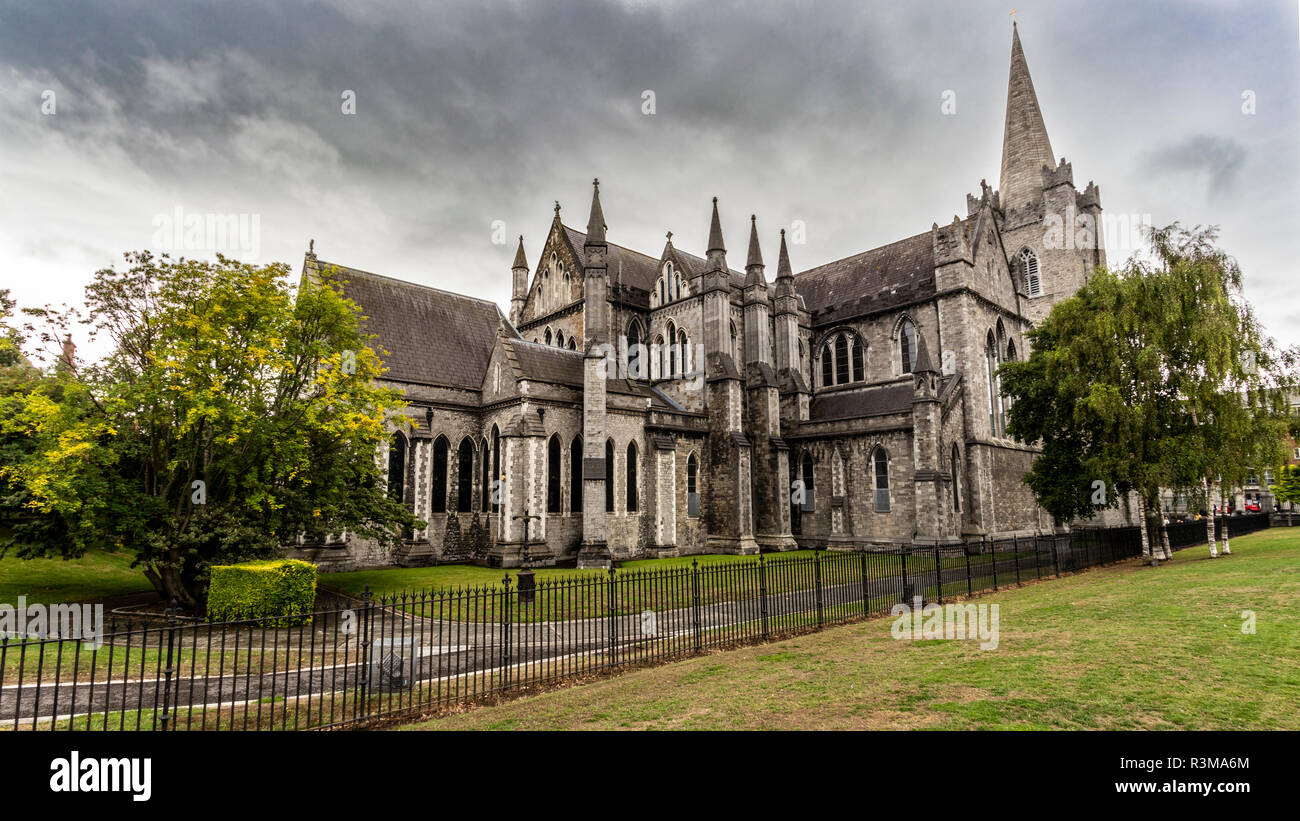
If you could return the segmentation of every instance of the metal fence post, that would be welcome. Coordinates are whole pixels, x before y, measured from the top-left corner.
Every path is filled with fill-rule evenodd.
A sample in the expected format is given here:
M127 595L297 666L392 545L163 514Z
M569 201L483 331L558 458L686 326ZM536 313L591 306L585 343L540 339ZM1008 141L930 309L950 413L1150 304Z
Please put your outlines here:
M1016 583L1019 587L1021 580L1019 564L1018 545L1018 537L1013 536L1013 553L1016 579Z
M991 543L991 552L990 550L993 579L993 588L995 592L998 590L997 565L998 561L997 554L997 544L996 540ZM983 546L985 537L981 535L981 541Z
M864 616L870 612L867 579L867 561L865 549L860 554L861 589L863 604L863 612Z
M768 615L767 581L766 566L764 558L760 553L759 558L760 607L762 634L766 639L769 632Z
M511 656L510 648L511 636L510 611L510 577L508 573L503 578L502 607L501 625L502 629L500 659L500 665L501 671L500 676L499 689L504 690L509 686L509 668Z
M1049 537L1052 548L1053 562L1055 573L1055 575L1059 577L1061 573L1060 569L1059 556L1057 545L1057 541L1054 534Z
M702 634L700 604L700 593L698 559L692 559L692 602L693 618L694 648L697 653L701 650Z
M615 602L615 568L611 566L609 570L609 578L607 590L608 634L608 650L609 666L615 666L617 662L617 620Z
M359 643L359 656L360 674L358 678L358 692L353 708L355 717L363 717L368 713L369 679L371 663L371 634L374 605L370 586L366 585L363 592L363 597L361 635Z
M910 594L907 569L907 559L908 553L906 547L900 547L900 553L902 568L902 588L900 592L901 600L910 605Z
M968 596L972 595L972 580L970 564L969 543L964 541L963 544L963 552L965 560L966 578L967 582Z
M942 605L943 601L942 592L942 573L940 549L937 543L934 548L935 552L936 591L939 605Z
M168 611L166 662L164 675L163 712L160 720L162 731L166 732L169 728L171 701L171 685L174 672L174 645L177 620L178 600L173 596Z
M820 560L820 549L814 552L815 578L815 588L817 615L817 623L819 627L823 625L823 601L821 571Z

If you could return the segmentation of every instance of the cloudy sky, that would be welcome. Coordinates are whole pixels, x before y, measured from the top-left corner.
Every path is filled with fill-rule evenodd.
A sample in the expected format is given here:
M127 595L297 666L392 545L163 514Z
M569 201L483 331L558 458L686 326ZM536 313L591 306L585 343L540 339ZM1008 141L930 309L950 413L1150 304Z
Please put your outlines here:
M742 262L749 213L757 213L769 265L775 262L778 229L803 221L808 241L790 250L797 271L920 232L965 212L965 194L997 182L1011 35L1010 4L980 2L600 2L596 0L389 2L370 0L167 2L0 2L0 280L24 305L77 301L90 274L132 248L157 247L175 214L241 214L260 230L226 251L259 262L286 261L297 271L310 237L325 260L493 299L508 307L513 239L522 233L532 262L558 199L568 224L585 227L592 177L600 177L610 241L658 256L668 229L681 249L704 253L711 196L718 196L733 267ZM1072 162L1078 188L1095 179L1107 213L1222 226L1221 242L1244 266L1247 292L1271 333L1286 343L1300 343L1297 248L1300 207L1300 33L1296 2L1052 3L1016 0L1021 37L1055 152ZM654 93L654 113L643 113L646 90ZM956 113L942 112L947 91ZM348 91L356 113L343 112Z

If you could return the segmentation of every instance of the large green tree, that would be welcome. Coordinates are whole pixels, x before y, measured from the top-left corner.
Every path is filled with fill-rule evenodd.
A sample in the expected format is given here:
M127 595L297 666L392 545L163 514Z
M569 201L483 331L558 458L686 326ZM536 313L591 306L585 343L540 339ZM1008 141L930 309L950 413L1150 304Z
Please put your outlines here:
M1097 269L1075 295L1057 305L1041 324L1029 332L1033 352L1026 360L1005 364L1000 371L1005 392L1013 399L1007 431L1021 440L1041 443L1042 452L1025 478L1042 506L1061 520L1090 517L1134 490L1144 507L1150 545L1159 557L1162 533L1158 502L1162 487L1205 501L1212 482L1238 486L1253 467L1281 464L1289 419L1285 393L1294 388L1296 351L1279 349L1263 332L1241 291L1241 272L1236 262L1217 245L1214 228L1187 230L1176 224L1150 231L1150 254L1134 257L1118 270Z
M126 255L126 270L101 269L87 288L85 323L109 350L99 361L55 368L25 391L11 395L0 418L0 433L23 438L25 454L0 468L2 479L28 496L30 510L65 521L68 533L62 544L27 540L22 555L75 554L95 545L130 550L158 593L193 606L203 603L209 565L266 555L304 533L311 538L346 530L390 546L419 521L383 491L376 452L404 404L399 393L376 383L382 367L361 327L359 308L329 282L308 282L294 292L286 265L253 266L218 256L215 262L177 260L140 251ZM67 312L32 311L44 325L32 334L45 341L61 337L75 317Z

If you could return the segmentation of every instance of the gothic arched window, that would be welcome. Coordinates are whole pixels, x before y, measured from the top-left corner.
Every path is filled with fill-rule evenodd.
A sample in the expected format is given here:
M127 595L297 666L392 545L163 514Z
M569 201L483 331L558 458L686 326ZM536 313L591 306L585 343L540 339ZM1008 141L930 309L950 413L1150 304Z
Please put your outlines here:
M473 495L472 490L474 467L474 447L470 440L467 436L462 441L458 449L457 502L457 509L461 512L469 512L472 505Z
M683 330L678 330L679 372L684 375L688 372L689 363L688 362L688 345L686 332Z
M571 443L570 452L570 511L575 512L581 512L583 508L583 480L582 476L583 454L583 448L581 436L575 436Z
M900 340L900 357L902 373L911 373L915 370L917 350L916 328L910 319L905 319L901 327L899 336Z
M565 347L565 341L563 332L562 331L557 331L556 338L555 342L556 346L561 348Z
M852 358L852 369L853 373L852 377L854 381L863 381L865 378L864 345L860 338L856 336L851 340Z
M553 344L553 339L551 329L547 328L544 335L544 343L549 346Z
M651 377L656 380L666 378L664 371L664 340L662 335L657 335L653 344L653 351L649 359L652 372Z
M629 323L627 330L627 365L628 377L634 379L645 379L649 374L643 372L647 369L648 361L641 348L643 335L639 321L634 320Z
M889 473L888 455L883 448L877 447L873 455L873 471L875 483L875 489L874 508L876 512L888 512L890 508Z
M1039 297L1042 292L1038 258L1032 249L1026 248L1020 252L1019 256L1024 274L1026 294L1030 297Z
M547 468L547 494L546 505L547 513L560 513L562 509L561 490L562 486L561 469L561 448L558 436L553 434L548 441Z
M431 510L435 513L445 513L447 509L447 493L449 445L445 437L439 436L433 446L432 487Z
M492 476L489 443L485 437L481 444L481 479L479 512L486 512L490 509L491 497L491 480Z
M500 437L498 427L494 425L492 431L492 479L491 486L492 490L491 503L491 509L494 513L499 511L499 489L495 482L501 481L500 458Z
M805 451L802 458L801 477L803 483L804 499L802 510L806 512L813 512L815 508L814 479L814 464L810 453Z
M834 341L835 375L836 384L843 384L849 381L848 339L846 334L838 334Z
M605 448L605 509L608 514L614 512L614 500L615 496L614 491L614 446L612 440L607 440Z
M667 357L667 361L665 372L667 378L675 377L678 373L676 338L676 333L674 324L671 321L668 323L666 336L668 344Z
M730 354L734 361L739 361L739 342L737 329L733 320L729 325L730 343Z
M961 481L960 458L958 446L954 443L951 450L950 465L952 476L952 489L953 509L957 512L961 512Z
M635 442L629 442L626 457L626 512L634 512L638 510L638 484L637 480L638 472L637 449Z
M834 385L834 367L831 350L831 345L828 343L822 346L821 359L821 375L823 387L829 387Z
M389 444L388 469L388 495L400 504L404 499L405 470L407 443L406 437L399 431L394 434Z
M687 512L689 517L699 517L698 471L698 461L695 454L691 453L688 458L687 469Z
M998 359L998 351L993 332L989 331L986 338L986 363L989 406L990 435L998 436L998 425L1000 406L999 388L997 375Z

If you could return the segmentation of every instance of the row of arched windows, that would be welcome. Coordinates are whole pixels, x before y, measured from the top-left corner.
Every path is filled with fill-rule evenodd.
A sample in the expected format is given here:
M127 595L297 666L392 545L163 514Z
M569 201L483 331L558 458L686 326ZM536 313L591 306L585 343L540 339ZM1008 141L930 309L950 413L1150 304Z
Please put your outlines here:
M500 439L498 430L494 425L490 439L485 437L477 445L470 436L461 440L456 453L456 484L454 497L449 494L450 468L451 463L450 444L445 436L436 437L433 445L431 478L431 510L435 513L446 513L450 503L456 512L497 511L498 501L492 496L493 484L492 477L499 471L500 457ZM405 502L410 444L404 433L397 431L389 441L387 485L389 496L400 502ZM476 509L473 489L476 459L478 459L481 478L478 504Z
M651 307L657 307L677 300L685 296L689 296L689 291L683 282L680 271L676 269L672 262L667 262L663 271L653 287L651 295Z
M795 489L797 495L792 497L792 502L802 502L791 504L792 522L795 533L801 533L802 515L816 511L816 500L814 470L814 461L810 452L805 451L800 458L796 469L791 471L799 483ZM890 461L888 453L883 446L878 445L873 449L869 459L869 464L874 512L889 513L891 509L890 476Z
M563 330L558 330L553 335L551 330L548 326L541 337L534 337L533 342L561 348L567 348L569 350L576 350L576 336L571 335L567 339L567 343Z

